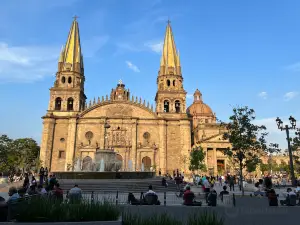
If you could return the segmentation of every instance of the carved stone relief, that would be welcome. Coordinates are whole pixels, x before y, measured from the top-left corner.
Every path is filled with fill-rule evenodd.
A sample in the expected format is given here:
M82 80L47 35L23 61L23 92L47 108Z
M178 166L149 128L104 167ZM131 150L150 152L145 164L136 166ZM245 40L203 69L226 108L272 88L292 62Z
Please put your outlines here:
M130 107L126 107L121 105L114 105L116 106L112 106L106 110L106 115L109 116L131 116L132 114L132 109Z

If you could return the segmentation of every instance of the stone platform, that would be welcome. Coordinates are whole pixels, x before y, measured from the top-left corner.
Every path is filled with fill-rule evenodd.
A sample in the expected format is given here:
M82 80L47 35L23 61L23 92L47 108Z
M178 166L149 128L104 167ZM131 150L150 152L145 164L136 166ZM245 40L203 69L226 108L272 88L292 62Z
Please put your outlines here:
M143 179L152 178L155 176L155 172L53 172L59 180L60 179L90 179L88 180L97 179Z

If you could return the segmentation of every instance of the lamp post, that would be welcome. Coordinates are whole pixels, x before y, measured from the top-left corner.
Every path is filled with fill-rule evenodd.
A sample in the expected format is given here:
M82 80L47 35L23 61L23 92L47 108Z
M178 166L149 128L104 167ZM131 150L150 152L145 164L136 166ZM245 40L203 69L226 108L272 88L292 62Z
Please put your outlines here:
M276 120L276 122L279 130L280 129L281 131L285 130L286 132L287 139L288 145L289 157L290 165L290 169L292 184L292 186L294 186L296 185L296 181L294 172L293 159L292 151L290 142L289 131L291 129L296 129L296 119L291 116L290 115L289 119L291 126L287 125L285 125L284 127L283 122L278 116Z
M106 122L108 121L105 121L104 128L104 150L106 148L106 144L107 134L107 128L108 130L111 126Z

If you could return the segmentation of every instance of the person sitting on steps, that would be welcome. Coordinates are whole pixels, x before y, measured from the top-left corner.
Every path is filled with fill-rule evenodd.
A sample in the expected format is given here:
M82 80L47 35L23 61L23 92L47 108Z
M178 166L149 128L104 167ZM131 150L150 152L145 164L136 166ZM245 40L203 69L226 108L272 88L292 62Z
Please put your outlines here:
M222 202L223 202L223 195L229 195L229 192L227 191L227 187L225 184L223 187L223 191L220 192L219 197L220 197Z
M296 199L297 199L296 195L292 190L291 188L287 188L287 191L286 200L280 200L280 204L282 205L291 206L295 206L296 204Z
M183 204L187 206L201 206L202 204L202 202L196 202L195 199L195 194L190 190L190 186L187 186L183 196L184 203Z
M217 192L213 189L209 194L207 200L208 206L216 206L217 204Z
M145 200L143 201L149 205L160 205L160 200L159 202L157 194L153 191L153 189L152 185L149 185L149 188L148 193L147 191L143 199Z

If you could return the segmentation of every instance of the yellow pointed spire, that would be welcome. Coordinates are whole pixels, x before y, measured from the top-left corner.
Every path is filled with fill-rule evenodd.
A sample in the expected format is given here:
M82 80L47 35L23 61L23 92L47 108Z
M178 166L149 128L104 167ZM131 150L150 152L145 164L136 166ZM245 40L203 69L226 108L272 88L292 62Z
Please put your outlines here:
M64 69L68 70L75 71L78 66L75 65L78 64L80 69L82 69L83 64L82 59L81 48L80 41L79 28L77 20L77 16L75 16L70 30L66 44L64 48L63 54L60 58L64 59L63 60L64 65Z
M169 74L171 73L175 75L181 75L179 67L180 67L179 55L177 52L173 34L172 30L169 19L168 22L166 30L164 42L162 54L160 66L161 67L160 74L163 75Z

